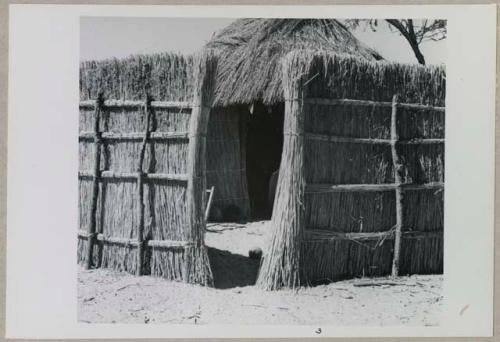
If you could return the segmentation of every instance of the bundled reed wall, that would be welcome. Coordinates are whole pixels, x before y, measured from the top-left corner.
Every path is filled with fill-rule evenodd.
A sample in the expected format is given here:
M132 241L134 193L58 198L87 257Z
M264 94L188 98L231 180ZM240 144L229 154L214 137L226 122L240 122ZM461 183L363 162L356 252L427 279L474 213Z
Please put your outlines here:
M204 139L212 95L210 89L214 72L214 57L202 56L194 71L196 96L194 105L178 101L174 104L152 104L146 107L140 102L107 100L101 110L98 131L101 136L100 171L96 216L96 232L99 237L93 251L92 265L133 273L152 274L172 279L204 284L211 284L212 278L203 241L203 221L197 220L196 199L204 200L204 184L193 186L194 169L204 173L205 144ZM85 100L80 106L80 177L80 221L80 231L86 231L92 217L92 191L95 143L91 134L96 113L96 104ZM81 234L78 245L78 262L87 262L85 252L92 237ZM104 94L118 96L110 87ZM194 164L193 158L203 158L203 163ZM142 200L138 200L139 186L143 189ZM201 154L190 151L194 143ZM199 129L202 133L203 139L197 139ZM194 123L201 117L201 125ZM97 77L94 83L102 84ZM142 88L144 99L147 90ZM93 95L93 89L89 88L89 94ZM136 98L129 92L125 92L129 96ZM143 163L139 162L143 153ZM138 270L138 262L143 260ZM128 88L122 84L121 88ZM133 90L139 92L139 88Z
M148 239L183 240L183 230L186 225L185 202L186 185L181 182L153 180L145 183L146 213L144 236ZM137 238L138 212L136 199L137 185L135 178L130 178L125 180L103 179L100 184L99 200L97 216L98 220L98 232L103 234L105 238L117 238L132 239ZM143 167L149 173L186 174L187 142L180 139L148 142ZM114 172L135 173L141 144L140 140L104 140L101 158L102 171L110 170ZM117 107L106 107L100 127L103 132L126 133L143 131L145 126L142 107L123 108ZM102 246L102 260L100 266L133 273L136 273L136 248L100 242ZM152 132L187 131L191 109L178 109L154 110ZM85 230L88 224L90 213L88 206L90 199L89 189L93 180L92 177L80 177L80 229ZM91 170L93 145L90 141L80 138L80 170L84 171ZM80 109L80 134L90 130L84 122L92 120L94 110ZM79 250L79 261L85 255Z
M365 191L330 191L326 185L379 184L395 184L395 173L391 151L391 105L381 106L348 102L321 101L321 99L349 99L382 102L390 102L395 94L399 94L399 103L415 103L433 106L444 106L445 86L444 68L414 66L380 62L370 62L352 57L302 51L291 53L285 60L285 72L302 74L306 80L303 92L307 95L302 104L304 119L304 179L306 190L303 196L304 213L302 242L300 248L299 266L302 284L324 282L350 277L383 275L390 274L394 256L396 217L396 197L394 188ZM443 189L430 188L426 189L408 189L403 191L402 236L398 274L429 273L441 273L443 264ZM424 143L395 144L402 166L402 184L444 183L444 143ZM408 142L424 139L442 140L444 136L444 112L430 109L398 107L396 127L400 140ZM285 242L279 226L274 226L273 244L264 259L263 265L276 258L275 254L291 253L276 247ZM258 277L265 288L275 289L290 284L271 281L267 272ZM283 167L280 171L280 181L286 171ZM283 79L289 79L290 75L285 74ZM289 232L288 237L297 234ZM296 180L293 186L301 183ZM275 263L274 268L282 267Z

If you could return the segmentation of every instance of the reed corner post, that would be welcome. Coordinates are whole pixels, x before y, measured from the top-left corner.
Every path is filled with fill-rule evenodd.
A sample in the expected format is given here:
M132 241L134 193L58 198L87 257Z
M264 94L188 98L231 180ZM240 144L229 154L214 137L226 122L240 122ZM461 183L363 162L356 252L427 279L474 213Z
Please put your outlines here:
M392 266L392 276L395 277L399 275L400 258L401 248L401 240L403 220L403 197L404 195L402 187L403 179L403 166L397 148L399 137L397 128L398 112L398 102L399 98L397 94L395 94L392 100L391 123L391 151L393 163L395 186L396 184L395 193L396 215L396 222L394 234L394 250Z
M213 277L209 263L207 250L204 244L205 218L206 172L206 139L209 117L213 101L217 66L217 57L212 54L204 54L197 57L197 63L195 73L195 82L193 106L189 130L189 143L187 167L188 180L186 196L188 223L187 239L190 243L190 247L187 247L186 253L188 257L185 262L185 266L183 278L186 282L213 285Z
M85 268L89 269L92 267L93 251L96 238L97 208L99 193L100 170L101 152L102 139L100 129L100 118L104 103L104 97L102 92L99 92L95 103L94 122L93 132L94 144L94 149L93 162L94 168L93 173L92 190L90 214L90 218L87 233L88 238L87 243L87 247L85 263Z
M257 282L258 287L267 290L276 290L283 287L288 288L294 288L303 284L304 276L302 254L305 219L305 204L304 123L305 119L304 106L305 91L304 72L304 62L292 55L287 56L283 62L283 84L285 104L284 133L283 149L271 223L273 231L268 249L264 254Z

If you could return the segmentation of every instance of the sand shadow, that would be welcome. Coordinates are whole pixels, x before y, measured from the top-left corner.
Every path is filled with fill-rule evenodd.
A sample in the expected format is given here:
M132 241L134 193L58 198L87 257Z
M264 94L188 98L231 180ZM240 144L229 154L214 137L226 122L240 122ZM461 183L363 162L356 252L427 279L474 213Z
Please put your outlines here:
M214 287L218 289L225 289L255 285L260 264L260 260L254 260L239 254L234 254L227 251L209 247L208 252L210 263L214 278Z

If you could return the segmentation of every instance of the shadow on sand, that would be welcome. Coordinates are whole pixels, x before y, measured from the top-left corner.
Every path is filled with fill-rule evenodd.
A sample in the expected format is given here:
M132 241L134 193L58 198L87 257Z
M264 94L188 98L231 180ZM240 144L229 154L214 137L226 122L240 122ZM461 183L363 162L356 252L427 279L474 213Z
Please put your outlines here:
M239 254L234 254L227 251L209 247L208 252L210 263L214 278L214 286L218 289L225 289L255 285L256 280L260 264L260 260L254 260Z

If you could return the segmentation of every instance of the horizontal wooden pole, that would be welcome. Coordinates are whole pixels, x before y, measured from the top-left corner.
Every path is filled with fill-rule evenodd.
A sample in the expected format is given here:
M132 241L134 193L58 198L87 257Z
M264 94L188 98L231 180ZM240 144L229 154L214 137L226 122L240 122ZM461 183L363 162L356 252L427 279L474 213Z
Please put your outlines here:
M152 108L167 109L171 108L186 109L190 109L193 107L193 103L184 101L152 101L150 105L151 105Z
M444 183L440 182L432 182L434 183L416 184L404 184L398 185L390 183L391 184L310 184L306 185L306 193L340 192L371 192L390 191L394 190L398 187L400 187L404 190L419 190L442 189L444 188Z
M387 139L363 138L346 137L340 136L321 134L306 133L306 139L311 140L323 141L330 142L347 143L370 144L383 144L390 145L391 140Z
M351 233L337 232L319 229L313 229L305 231L306 240L378 240L382 238L392 236L392 232L371 232Z
M196 245L192 242L186 241L162 240L150 240L146 242L148 247L163 248L167 249L170 248L187 248ZM128 238L110 237L106 237L102 234L97 234L97 240L107 243L126 245L137 247L139 243L137 239ZM78 230L78 238L88 239L89 235L86 231L82 230Z
M169 249L170 248L185 248L192 247L195 245L193 242L185 241L163 240L147 240L147 246L150 247ZM102 234L97 234L97 240L98 240L104 243L110 243L120 245L135 247L139 246L139 241L136 239L125 238L111 237L106 237ZM82 230L78 230L78 237L84 239L88 239L89 235L86 231Z
M85 230L79 229L78 232L78 237L88 239L88 238L90 234Z
M183 248L192 247L196 245L192 242L184 241L162 240L150 240L146 243L149 247L160 248Z
M150 105L151 108L167 109L171 108L188 109L192 108L193 104L191 102L175 101L152 101ZM141 107L145 106L145 102L137 100L138 101L130 100L106 100L104 103L104 107L120 107L127 108ZM79 108L91 108L95 107L96 101L94 100L82 100L79 104Z
M306 240L312 241L321 240L354 240L359 241L387 239L394 239L394 231L392 230L380 232L352 232L348 233L344 232L338 232L321 229L306 229L305 234ZM405 239L415 239L438 238L443 238L443 231L403 231L401 236Z
M138 241L137 239L123 238L111 237L107 237L105 238L103 234L98 234L97 239L102 242L107 243L125 245L136 247L138 246Z
M405 145L424 145L439 144L443 144L445 143L445 139L437 138L417 138L415 139L405 140L401 140L401 139L396 141L396 144Z
M139 244L138 243L137 239L124 238L114 237L106 237L101 233L97 234L96 233L97 239L98 240L107 243L119 244L126 245L136 246ZM88 239L89 235L86 231L82 230L79 230L78 235L78 237L86 239Z
M343 105L364 106L368 106L383 107L392 108L392 102L374 101L365 100L345 99L338 99L316 98L308 98L303 100L306 104L329 105ZM445 107L432 106L419 104L407 103L398 103L397 106L403 108L407 108L425 110L430 110L438 112L445 112Z
M403 231L402 234L402 238L405 239L416 239L437 238L444 238L444 233L441 229L441 231Z
M148 174L144 174L144 178L147 180L165 180L180 181L187 182L188 178L187 174L176 174L154 173L150 173ZM123 172L105 171L101 171L101 178L114 179L126 179L137 180L137 172ZM79 171L79 178L86 178L95 177L91 171Z
M413 145L442 144L446 141L443 139L437 139L431 138L427 139L423 138L419 139L403 140L397 140L393 142L391 139L365 138L349 137L330 135L324 134L306 133L306 138L309 140L313 140L329 142L342 143L365 144L391 145L393 143L401 145Z
M105 132L101 132L101 138L105 140L133 140L142 141L144 138L144 132L129 132L125 133ZM188 132L150 132L149 140L161 140L178 139L182 139L189 140ZM79 138L82 140L93 140L96 133L86 131L80 133Z
M187 182L188 180L188 175L186 174L175 174L155 173L151 173L149 174L145 174L145 179L150 180L167 180L180 181Z

